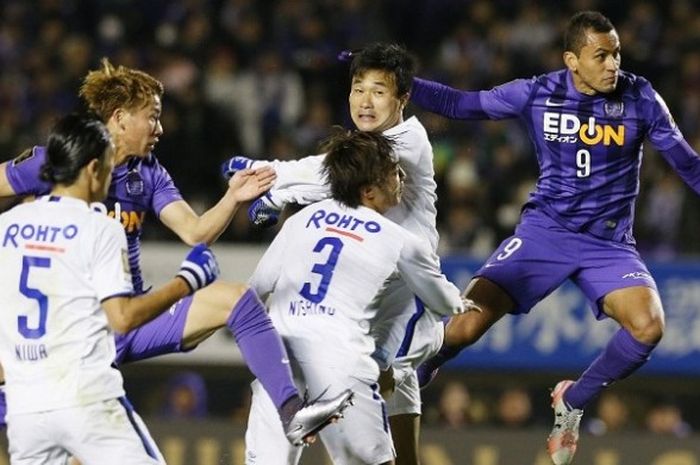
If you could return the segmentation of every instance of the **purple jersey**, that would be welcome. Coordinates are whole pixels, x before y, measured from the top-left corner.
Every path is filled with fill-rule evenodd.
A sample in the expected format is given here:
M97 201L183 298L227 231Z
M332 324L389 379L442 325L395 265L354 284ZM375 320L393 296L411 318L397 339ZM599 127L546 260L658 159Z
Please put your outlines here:
M158 215L164 207L174 201L181 200L181 195L165 168L157 161L156 157L151 154L145 158L132 157L126 163L114 168L107 198L101 203L92 204L94 208L104 212L112 217L117 217L123 225L127 236L130 267L135 293L144 293L143 279L140 267L140 240L147 211L151 211ZM45 160L46 152L44 146L35 146L30 150L26 151L8 164L6 173L9 182L17 195L44 195L50 191L52 185L39 179L40 169Z
M530 194L529 204L540 209L564 227L575 232L586 232L601 238L633 243L632 229L635 199L639 191L639 175L643 140L647 137L691 187L700 191L700 160L684 140L665 104L647 80L626 72L620 72L617 89L611 94L584 95L575 89L570 72L565 69L529 79L518 79L486 91L464 92L419 79L414 80L412 100L422 107L449 117L463 119L500 119L518 117L523 121L534 145L540 169L540 175L534 192Z

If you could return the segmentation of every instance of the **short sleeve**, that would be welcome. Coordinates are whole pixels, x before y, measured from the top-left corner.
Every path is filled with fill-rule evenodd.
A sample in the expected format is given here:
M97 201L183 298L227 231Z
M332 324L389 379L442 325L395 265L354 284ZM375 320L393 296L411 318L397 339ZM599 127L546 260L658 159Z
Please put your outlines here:
M44 146L34 146L26 150L9 162L6 166L6 174L8 181L16 195L21 196L31 195L38 196L47 194L51 189L51 184L40 179L40 174L41 168L46 159L46 151Z
M182 200L182 196L179 190L176 186L172 178L166 169L153 156L152 165L152 178L153 186L152 209L156 215L160 215L161 210L171 203L177 201Z

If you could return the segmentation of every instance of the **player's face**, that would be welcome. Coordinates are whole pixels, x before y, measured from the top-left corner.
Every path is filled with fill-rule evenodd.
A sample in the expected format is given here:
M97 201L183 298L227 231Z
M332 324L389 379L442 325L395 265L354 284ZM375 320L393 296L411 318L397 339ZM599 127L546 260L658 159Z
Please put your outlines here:
M565 52L565 60L573 75L575 87L581 92L588 95L594 95L598 93L610 93L616 89L621 60L620 53L620 41L617 33L614 29L606 33L599 33L589 30L586 34L587 39L578 56L570 52Z
M366 70L362 74L358 74L353 77L349 97L349 104L351 117L357 128L361 131L384 131L399 124L403 119L402 113L407 100L406 96L400 98L397 94L396 82L392 74L382 70Z
M146 156L153 150L163 132L163 130L160 120L162 107L160 97L154 95L146 106L134 109L124 112L120 122L123 126L123 132L120 137L115 137L118 153L139 156Z
M394 169L387 177L386 181L381 185L377 187L375 202L375 210L382 214L399 203L402 196L404 184L405 172L397 163Z

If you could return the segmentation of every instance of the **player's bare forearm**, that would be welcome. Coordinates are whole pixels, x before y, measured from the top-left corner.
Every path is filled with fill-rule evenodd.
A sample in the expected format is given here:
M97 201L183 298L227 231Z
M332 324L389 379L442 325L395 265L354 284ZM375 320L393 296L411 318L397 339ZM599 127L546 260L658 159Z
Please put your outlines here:
M184 279L177 277L156 290L143 295L127 297L116 297L105 300L102 305L106 312L110 325L115 331L123 334L150 321L165 311L182 298L191 293L191 289Z
M217 240L230 223L242 202L257 198L272 187L276 178L275 170L266 166L255 169L247 169L237 172L229 181L229 187L220 200L212 207L201 215L197 215L185 201L174 202L163 209L160 217L164 224L172 230L187 244L205 243L209 245Z

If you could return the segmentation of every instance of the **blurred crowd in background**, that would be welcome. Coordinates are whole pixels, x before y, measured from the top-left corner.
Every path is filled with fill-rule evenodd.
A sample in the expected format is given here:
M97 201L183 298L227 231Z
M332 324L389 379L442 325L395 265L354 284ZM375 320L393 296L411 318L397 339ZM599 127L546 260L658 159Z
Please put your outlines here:
M161 79L166 87L162 121L165 132L154 153L169 170L187 199L202 210L216 202L225 187L219 176L219 163L235 154L264 159L293 159L317 152L317 144L334 124L351 125L347 115L348 65L336 61L337 52L380 40L403 44L419 58L419 74L464 89L485 89L517 77L528 77L562 67L562 30L573 11L598 8L613 20L621 37L623 68L648 78L668 103L677 123L696 150L700 148L700 11L693 0L648 1L422 0L5 0L0 3L0 159L7 160L31 145L43 142L55 117L76 108L80 79L105 56L117 64L143 69ZM532 188L538 170L528 137L518 122L452 122L408 106L406 117L416 113L427 127L434 146L436 175L439 185L439 224L442 254L486 255L513 230L520 208ZM670 259L700 252L700 241L694 240L700 224L700 204L660 156L647 146L635 229L640 248L648 259ZM275 232L253 229L241 211L222 240L266 242ZM146 229L146 238L176 239L153 225Z
M468 386L469 382L447 375L443 380L423 391L424 402L422 423L430 427L460 430L480 428L495 428L513 430L538 428L547 429L551 423L549 391L542 389L534 389L517 382L502 383L495 389L489 385ZM670 437L685 438L700 426L692 423L698 418L698 405L692 406L693 396L651 395L630 390L610 390L602 394L587 411L582 423L585 433L597 436L630 432L646 432ZM193 371L180 371L172 374L159 385L153 385L141 393L137 390L129 393L139 404L139 409L147 416L173 420L201 420L211 416L227 419L236 424L246 425L251 394L245 383L223 384L209 381L213 392L209 392L207 378Z

